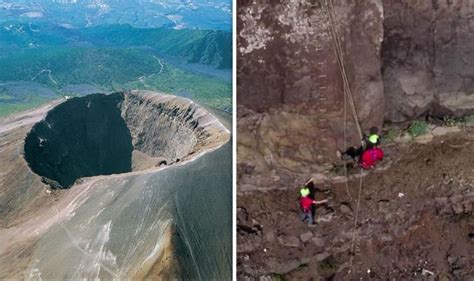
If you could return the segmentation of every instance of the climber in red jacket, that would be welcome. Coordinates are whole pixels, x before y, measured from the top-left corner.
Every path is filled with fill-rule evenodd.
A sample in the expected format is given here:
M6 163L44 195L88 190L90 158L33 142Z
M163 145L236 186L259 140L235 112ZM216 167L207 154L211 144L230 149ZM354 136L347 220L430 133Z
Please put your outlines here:
M375 146L365 150L362 154L359 165L363 168L366 169L370 169L374 167L377 162L383 159L384 155L383 150Z
M314 205L322 204L328 202L328 200L327 199L319 201L314 200L314 198L312 198L310 189L308 186L309 184L314 185L314 184L311 179L307 184L300 189L300 196L299 200L301 212L301 216L300 217L302 221L308 220L307 221L310 226L314 226L313 208L313 204Z

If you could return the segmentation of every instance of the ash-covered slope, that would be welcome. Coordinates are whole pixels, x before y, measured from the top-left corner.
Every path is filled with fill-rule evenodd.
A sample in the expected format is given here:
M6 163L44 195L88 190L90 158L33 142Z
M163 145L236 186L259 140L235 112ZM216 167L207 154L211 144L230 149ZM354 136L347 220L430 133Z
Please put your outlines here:
M133 168L136 162L150 162L151 166L135 166L146 170L133 170L128 173L83 178L68 189L52 190L41 182L41 177L32 171L21 150L26 137L36 123L46 118L47 112L51 113L51 105L4 120L0 120L0 168L0 215L0 279L5 280L57 280L85 279L148 280L228 280L231 275L232 217L232 150L229 141L229 132L218 120L189 100L148 92L133 92L88 97L95 103L100 103L103 98L109 102L119 97L120 101L110 108L118 109L121 121L130 126L128 144L134 149L131 154ZM141 114L143 120L158 120L164 124L166 112L174 112L175 122L162 127L170 138L184 136L171 133L178 123L189 129L194 144L183 150L187 153L179 162L164 168L155 166L157 157L148 156L149 150L138 151L135 132L138 119L131 118ZM148 105L136 109L133 101ZM156 122L145 122L141 125L154 126ZM112 119L119 121L115 115L100 120ZM155 105L164 112L151 110ZM153 131L144 127L140 132ZM182 269L178 264L186 264Z
M65 187L71 186L78 178L91 176L121 173L150 168L164 164L179 162L225 142L229 139L229 132L220 124L216 118L190 100L174 96L142 91L133 91L108 95L98 94L69 100L53 109L44 120L35 125L25 140L25 158L34 172Z

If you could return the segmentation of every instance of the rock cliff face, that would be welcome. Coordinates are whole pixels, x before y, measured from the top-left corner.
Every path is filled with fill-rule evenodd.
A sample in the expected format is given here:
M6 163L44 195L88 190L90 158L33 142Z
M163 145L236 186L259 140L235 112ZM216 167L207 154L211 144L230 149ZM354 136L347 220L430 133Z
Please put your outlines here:
M356 168L347 173L333 164L336 150L359 144L350 106L344 113L344 98L341 76L334 54L326 4L332 0L308 1L274 1L238 1L238 106L237 273L239 279L246 280L279 278L289 280L411 280L415 279L450 280L474 280L472 252L474 232L472 170L473 131L466 126L458 133L448 136L441 136L454 128L429 128L430 133L410 141L403 137L398 144L384 143L386 158L376 169L363 172ZM338 31L348 77L363 130L386 121L401 122L431 115L438 116L472 114L474 108L472 55L473 1L450 0L417 1L403 0L355 1L333 0L334 28ZM315 209L317 226L308 228L298 217L300 210L297 204L298 188L311 176L315 181L315 199L330 199Z
M344 148L344 119L347 123L347 143L354 145L359 142L348 102L346 119L344 116L344 105L343 84L336 58L330 29L328 9L333 12L334 22L333 26L339 35L345 64L362 127L366 129L372 126L380 126L383 120L384 106L383 86L380 68L380 52L383 35L382 21L383 17L381 1L334 1L334 5L327 6L321 1L280 1L277 5L257 4L240 1L238 24L239 35L238 46L238 102L239 158L245 162L251 162L260 170L267 170L279 167L295 171L304 172L312 171L335 159L335 150Z
M210 147L226 142L229 138L229 133L219 121L204 109L190 100L170 95L156 94L156 92L142 91L133 91L129 94L126 94L121 105L122 116L126 123L132 135L132 141L134 149L153 157L163 157L168 160L168 163L183 160Z
M456 115L462 115L474 112L474 80L474 68L472 47L474 43L474 4L468 1L395 1L383 0L385 14L384 25L385 34L382 51L384 86L386 99L386 119L395 122L406 121L427 113L435 116Z
M335 152L357 144L359 140L351 108L344 100L342 77L337 63L330 29L334 27L340 39L343 59L354 98L355 106L363 130L376 126L381 126L383 121L402 122L430 114L437 117L449 115L459 116L474 113L472 50L474 40L472 19L473 5L467 1L392 1L386 0L356 1L286 1L282 0L274 5L239 0L238 21L238 137L239 170L265 172L280 168L293 172L306 173L326 169L336 160ZM332 25L329 17L330 13L334 18Z
M124 93L116 93L109 95L98 94L69 100L50 111L44 120L35 125L25 140L25 158L33 171L44 178L46 182L57 182L64 187L69 187L79 178L84 177L129 172L133 170L144 169L185 160L197 154L226 142L229 138L229 133L216 118L190 100L173 96L152 92L135 91Z

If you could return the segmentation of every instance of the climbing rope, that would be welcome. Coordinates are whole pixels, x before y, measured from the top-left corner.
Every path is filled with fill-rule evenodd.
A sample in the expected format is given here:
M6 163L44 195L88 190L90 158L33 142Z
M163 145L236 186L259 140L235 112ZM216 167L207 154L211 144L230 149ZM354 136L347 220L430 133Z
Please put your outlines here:
M358 218L360 203L361 193L362 187L362 183L363 171L361 167L360 169L360 176L358 194L358 198L356 207L354 223L352 237L351 248L350 267L352 269L353 262L353 258L355 254L354 251L356 236L356 230L357 226Z
M343 108L344 114L344 136L343 134L344 142L344 150L347 146L347 96L348 95L344 94L344 110ZM352 200L352 197L349 190L348 182L347 177L348 179L348 172L346 163L344 163L344 175L346 180L345 181L345 186L346 192L349 198Z
M351 106L354 119L360 138L363 139L363 135L353 97L345 68L342 50L339 35L336 30L333 16L334 8L331 0L326 0L325 5L329 20L329 30L331 34L333 47L335 52L336 58L343 81L344 99L344 147L347 147L346 135L347 137L347 115L346 104L348 99ZM355 244L356 238L356 231L358 220L359 211L362 187L363 183L363 171L360 167L360 176L358 194L354 220L354 224L352 233L351 250L350 267L352 271ZM346 165L344 165L345 169L345 178L346 190L351 198L348 187L347 170Z
M343 109L344 113L344 136L343 134L344 141L344 148L348 147L347 146L347 95L348 97L347 89L349 89L346 84L346 78L343 61L338 50L339 50L337 42L337 35L332 23L333 23L332 15L330 12L328 3L326 0L326 6L327 12L329 19L329 28L333 41L332 41L337 61L341 74L343 81L344 101L344 105ZM348 197L352 200L352 197L350 193L347 179L348 175L347 167L348 166L344 165L344 175L346 179L345 182L345 186L346 192Z
M329 18L329 29L331 34L333 46L336 54L337 61L341 74L343 81L343 85L344 95L348 97L352 110L353 115L357 128L361 140L363 138L363 134L361 128L354 101L344 64L343 55L341 45L337 31L334 27L334 20L332 15L333 7L331 0L325 0L326 7Z

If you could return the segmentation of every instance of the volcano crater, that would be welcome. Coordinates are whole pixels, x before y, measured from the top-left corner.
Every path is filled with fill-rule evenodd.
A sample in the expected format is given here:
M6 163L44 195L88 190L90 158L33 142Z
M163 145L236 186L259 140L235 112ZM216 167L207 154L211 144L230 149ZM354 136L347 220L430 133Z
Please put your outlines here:
M44 182L55 188L70 188L78 178L115 174L149 169L163 165L171 165L177 162L190 159L195 156L217 147L229 140L231 134L212 114L188 99L149 91L130 91L110 94L96 94L69 99L53 108L42 121L36 123L26 137L24 147L24 157L31 170L42 178Z

